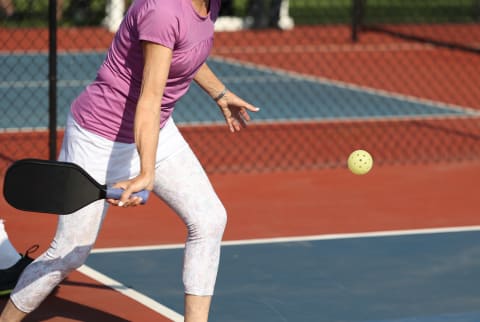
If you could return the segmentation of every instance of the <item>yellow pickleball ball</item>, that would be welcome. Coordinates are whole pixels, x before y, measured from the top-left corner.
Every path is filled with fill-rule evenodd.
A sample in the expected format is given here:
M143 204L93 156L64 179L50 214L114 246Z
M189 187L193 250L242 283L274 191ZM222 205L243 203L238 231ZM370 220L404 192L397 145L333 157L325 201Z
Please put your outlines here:
M364 150L355 150L349 155L347 163L349 170L353 173L357 175L363 175L367 173L372 169L373 165L373 159L370 153Z

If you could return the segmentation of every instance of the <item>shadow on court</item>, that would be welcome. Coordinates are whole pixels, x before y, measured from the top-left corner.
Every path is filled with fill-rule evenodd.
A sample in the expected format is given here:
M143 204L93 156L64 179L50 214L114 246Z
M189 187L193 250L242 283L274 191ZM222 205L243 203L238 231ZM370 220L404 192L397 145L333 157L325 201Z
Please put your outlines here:
M25 322L42 321L55 321L50 319L57 318L54 320L63 319L79 321L125 322L130 321L121 317L101 310L97 308L93 307L63 298L60 290L64 285L68 285L77 287L110 290L108 287L96 284L84 283L68 280L66 280L61 284L60 289L56 289L42 304L38 310L37 310L24 320ZM8 297L2 297L0 300L0 309L3 309L7 302ZM50 308L56 308L53 310Z

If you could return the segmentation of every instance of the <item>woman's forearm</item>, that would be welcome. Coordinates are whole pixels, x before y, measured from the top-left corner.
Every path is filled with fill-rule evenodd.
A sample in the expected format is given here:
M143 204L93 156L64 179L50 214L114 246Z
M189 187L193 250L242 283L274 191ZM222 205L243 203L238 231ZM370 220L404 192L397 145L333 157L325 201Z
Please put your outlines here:
M145 175L153 180L156 152L160 128L161 108L162 98L170 66L172 53L171 49L152 43L144 43L143 46L145 61L141 91L135 115L134 134L141 163L141 175Z
M216 76L206 63L204 63L197 73L194 79L199 86L211 97L216 100L222 94L226 88L222 81Z
M137 108L134 126L134 130L135 140L140 158L141 162L141 175L144 175L153 178L154 173L155 159L160 127L160 120L161 110L159 106L147 100L142 100L137 106Z

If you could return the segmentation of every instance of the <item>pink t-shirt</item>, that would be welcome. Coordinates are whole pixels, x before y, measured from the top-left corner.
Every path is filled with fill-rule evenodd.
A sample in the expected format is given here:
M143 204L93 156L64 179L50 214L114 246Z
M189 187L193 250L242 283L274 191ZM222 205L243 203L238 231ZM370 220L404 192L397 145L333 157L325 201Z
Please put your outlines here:
M80 94L72 104L72 113L76 121L84 128L108 139L120 142L134 143L133 128L135 110L140 92L144 63L141 44L142 40L160 44L173 50L171 66L162 101L161 126L163 126L172 113L176 102L186 93L197 71L206 60L213 45L214 22L220 9L220 0L211 0L209 14L205 17L199 15L194 8L191 0L135 0L126 14L95 80Z

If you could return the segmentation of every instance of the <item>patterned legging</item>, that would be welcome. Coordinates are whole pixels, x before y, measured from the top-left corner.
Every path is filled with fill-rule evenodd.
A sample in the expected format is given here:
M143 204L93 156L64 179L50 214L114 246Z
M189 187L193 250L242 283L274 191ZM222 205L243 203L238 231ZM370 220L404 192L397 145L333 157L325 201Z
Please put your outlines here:
M188 145L184 145L180 150L157 162L154 193L167 203L180 217L187 227L188 235L185 247L183 270L183 280L185 293L195 295L212 295L219 265L220 245L226 222L226 211L216 194L208 178L198 160ZM70 215L59 216L57 231L49 249L26 268L10 298L19 310L29 313L37 308L44 299L71 271L81 266L86 260L94 244L109 205L103 201L97 201ZM78 131L78 125L72 123L67 127L66 140L80 141L78 135L83 135L84 129L75 134L67 133ZM61 159L68 160L72 158L65 157L70 142L64 142ZM174 135L181 135L174 131ZM159 148L163 145L160 141ZM71 128L77 125L77 129Z

